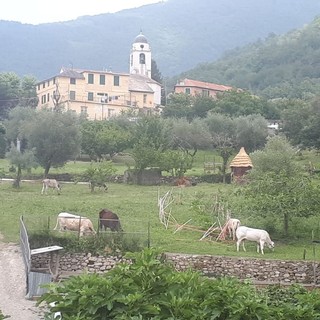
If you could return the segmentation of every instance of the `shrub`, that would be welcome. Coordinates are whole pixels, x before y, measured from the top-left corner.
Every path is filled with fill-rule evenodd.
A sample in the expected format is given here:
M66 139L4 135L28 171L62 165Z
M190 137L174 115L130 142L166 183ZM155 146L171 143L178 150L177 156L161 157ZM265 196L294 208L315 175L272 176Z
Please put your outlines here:
M152 320L179 319L189 320L193 319L202 320L212 319L221 320L230 319L299 320L320 319L320 296L319 291L308 292L299 286L292 286L285 289L276 286L266 289L256 290L250 282L241 282L234 278L222 277L218 279L209 279L202 276L197 272L190 270L178 273L171 264L164 262L159 252L153 249L147 249L139 253L126 255L132 260L132 264L122 263L103 275L89 274L70 278L61 284L50 284L48 292L43 295L38 303L45 301L48 305L52 302L56 302L55 307L49 307L51 313L61 311L64 319L72 320L81 319L85 320L116 319L120 320L133 319L148 319Z

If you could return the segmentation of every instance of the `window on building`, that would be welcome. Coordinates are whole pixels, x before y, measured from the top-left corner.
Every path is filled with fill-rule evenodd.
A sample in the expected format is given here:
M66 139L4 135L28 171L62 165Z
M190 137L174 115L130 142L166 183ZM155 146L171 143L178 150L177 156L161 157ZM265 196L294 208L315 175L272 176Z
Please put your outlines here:
M53 78L53 84L57 83L56 82L56 78Z
M50 79L47 83L48 87L50 86Z
M42 87L45 88L45 82L44 82Z
M190 94L191 92L190 88L185 88L185 92L186 94Z
M51 94L47 93L47 100L49 103L50 99L50 95Z
M46 95L43 95L41 98L42 105L43 104L47 103L46 102Z
M87 110L88 112L88 107L84 106L81 106L81 115L86 115L88 114Z
M99 99L100 102L103 103L107 103L108 101L108 94L106 93L97 93L97 95Z
M93 92L88 92L88 101L93 101L94 99L94 97Z
M100 75L100 85L105 85L105 75Z
M119 86L120 84L120 76L116 75L114 77L114 86Z
M94 74L88 74L88 84L94 84Z
M76 82L76 79L74 78L70 78L70 84L74 84L75 86Z
M140 53L139 58L139 63L141 64L145 64L145 54L144 53Z
M209 90L202 90L202 96L205 97L209 97Z
M75 100L76 98L76 92L74 91L70 91L70 100Z
M147 101L147 94L144 94L143 97L143 103L145 104Z
M40 84L38 84L37 89L38 90L40 90Z

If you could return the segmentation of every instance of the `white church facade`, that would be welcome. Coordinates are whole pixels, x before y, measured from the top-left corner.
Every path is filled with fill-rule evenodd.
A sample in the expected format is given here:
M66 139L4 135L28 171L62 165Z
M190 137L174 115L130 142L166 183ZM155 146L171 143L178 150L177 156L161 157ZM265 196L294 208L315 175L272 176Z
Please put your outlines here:
M131 47L129 73L121 73L99 70L95 70L62 68L60 73L50 78L37 83L38 108L50 108L48 109L63 108L66 110L71 110L86 117L91 120L104 120L117 115L124 111L133 110L147 114L158 113L161 102L161 84L155 81L151 77L151 65L152 58L150 46L146 37L141 32L134 40Z

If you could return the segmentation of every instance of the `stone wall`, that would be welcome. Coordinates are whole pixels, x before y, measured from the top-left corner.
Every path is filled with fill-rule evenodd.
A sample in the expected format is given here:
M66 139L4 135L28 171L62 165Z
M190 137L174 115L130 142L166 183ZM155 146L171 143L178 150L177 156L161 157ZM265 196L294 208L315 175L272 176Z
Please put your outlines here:
M172 262L175 266L176 270L181 271L186 270L190 268L198 271L207 276L213 277L226 276L234 276L240 279L251 279L254 281L259 281L279 283L289 283L318 284L320 283L320 267L318 263L314 263L310 261L269 260L250 258L241 258L203 255L168 254L166 256L166 260Z
M318 262L306 261L268 260L253 258L245 258L203 255L193 255L165 253L166 260L174 264L176 270L183 271L191 268L202 273L203 275L211 277L232 276L242 279L250 279L257 282L289 283L313 284L320 285L320 267ZM131 262L120 256L93 256L90 254L62 254L60 257L60 273L81 272L85 271L103 273L111 269L117 264L121 262ZM32 270L43 269L48 267L49 255L44 255L32 256Z

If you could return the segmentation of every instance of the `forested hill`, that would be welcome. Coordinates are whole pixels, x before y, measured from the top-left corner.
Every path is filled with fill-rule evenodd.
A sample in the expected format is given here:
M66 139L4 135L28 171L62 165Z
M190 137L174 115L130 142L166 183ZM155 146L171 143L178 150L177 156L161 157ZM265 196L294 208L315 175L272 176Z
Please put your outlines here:
M21 76L26 75L32 75L41 80L56 74L62 66L102 70L107 69L120 72L127 72L129 68L128 64L131 45L134 39L139 33L141 29L151 44L153 56L163 76L171 76L192 68L200 63L217 60L226 51L255 41L260 38L265 39L270 33L283 34L293 29L300 28L305 24L311 22L320 11L320 2L315 0L191 0L168 0L134 9L125 10L112 14L104 14L93 16L85 16L69 22L34 25L23 24L15 22L0 21L0 72L12 71Z
M264 95L268 98L277 98L284 97L304 99L320 93L320 18L317 18L308 25L302 28L280 36L271 35L264 41L258 41L242 48L231 51L218 61L209 63L201 64L195 68L180 75L170 81L173 82L178 78L188 77L188 78L234 86L252 91L260 95Z

